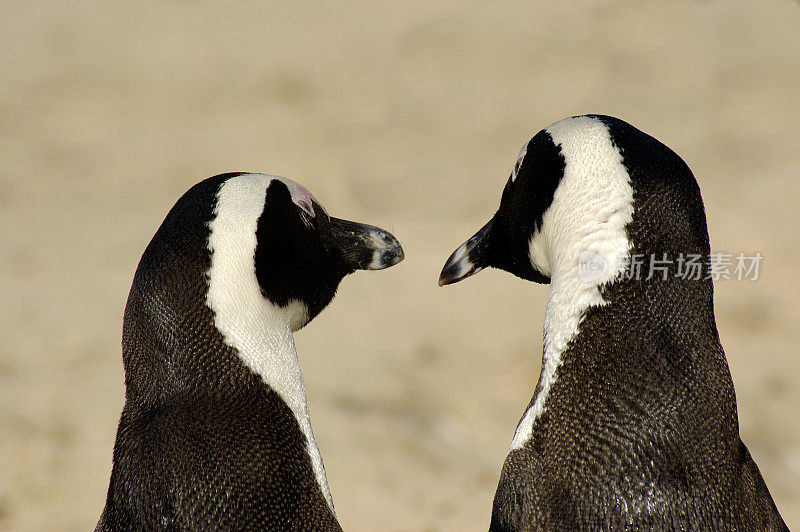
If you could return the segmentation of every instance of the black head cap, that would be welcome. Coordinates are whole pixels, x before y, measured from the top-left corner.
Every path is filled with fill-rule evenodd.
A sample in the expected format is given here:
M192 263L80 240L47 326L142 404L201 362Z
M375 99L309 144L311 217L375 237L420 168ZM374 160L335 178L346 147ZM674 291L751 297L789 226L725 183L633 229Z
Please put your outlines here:
M554 194L564 174L565 162L560 147L555 145L547 130L541 130L521 150L514 168L503 190L499 209L488 223L451 255L444 267L440 279L440 285L454 283L475 273L486 267L495 267L509 272L521 278L540 283L549 283L549 277L534 267L529 257L529 242L534 233L542 228L544 214L552 203Z
M300 186L287 180L273 179L268 186L263 212L258 220L256 235L257 243L255 250L255 272L263 296L276 305L285 306L291 301L298 301L307 305L309 322L332 300L343 277L360 269L383 269L400 262L404 257L402 248L393 235L376 227L331 217L312 196Z

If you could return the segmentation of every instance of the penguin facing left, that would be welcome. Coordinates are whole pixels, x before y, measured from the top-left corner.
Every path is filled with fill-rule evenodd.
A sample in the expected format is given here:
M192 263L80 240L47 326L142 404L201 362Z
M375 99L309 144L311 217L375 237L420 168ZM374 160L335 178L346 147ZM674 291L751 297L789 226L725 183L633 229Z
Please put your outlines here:
M231 173L214 176L195 185L177 201L145 250L135 274L124 315L122 348L127 395L118 428L106 505L95 530L102 531L139 530L339 530L320 453L311 430L304 383L292 335L319 314L332 299L342 278L358 269L379 270L401 262L404 250L394 236L379 228L330 217L307 189L288 179L263 174Z
M441 273L440 285L458 282L486 268L495 267L528 281L551 285L545 313L542 369L531 400L518 425L499 478L490 525L491 532L554 530L787 530L755 462L740 438L734 387L714 318L712 262L703 200L696 179L684 161L661 142L619 119L599 114L566 118L538 132L521 150L493 218L450 256Z

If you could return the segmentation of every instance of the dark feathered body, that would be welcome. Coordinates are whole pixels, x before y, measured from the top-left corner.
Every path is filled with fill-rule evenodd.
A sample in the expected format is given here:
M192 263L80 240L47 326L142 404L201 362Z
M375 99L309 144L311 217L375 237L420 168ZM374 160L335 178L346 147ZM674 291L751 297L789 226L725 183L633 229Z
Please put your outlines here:
M782 522L757 467L739 437L734 393L729 371L710 315L711 289L671 290L663 283L620 284L607 290L610 305L589 310L580 332L566 352L556 380L549 392L548 406L535 424L533 436L525 446L510 453L503 467L493 507L491 531L556 530L782 530Z
M549 283L551 274L561 276L548 304L542 374L501 472L493 506L490 531L615 530L786 530L758 469L739 437L735 393L714 318L709 242L704 207L697 182L684 161L665 145L616 118L595 115L564 120L538 133L522 151L493 220L453 255L442 272L442 283L455 282L489 265L503 269L527 280ZM607 252L605 265L613 264L613 249L628 257L625 270L594 288L588 280L577 281L580 251ZM569 335L565 347L547 349L548 336L565 332ZM572 310L580 314L573 333L569 327ZM688 273L690 259L701 267Z
M623 277L600 290L608 305L588 308L577 334L562 355L562 363L547 399L547 407L535 423L532 438L520 449L512 451L504 464L493 507L490 531L567 530L779 530L786 529L756 465L740 439L733 382L717 332L713 304L713 285L709 275L710 253L703 202L691 171L676 154L657 140L614 118L601 117L621 155L633 188L634 218L627 228L633 260L642 259L641 271L632 267ZM698 255L703 266L698 279L684 278L679 261ZM652 259L662 260L667 272L649 270Z
M262 379L247 368L213 325L214 315L206 305L207 275L211 263L207 245L216 192L226 175L200 182L177 203L155 235L140 261L125 311L123 334L123 357L126 373L126 403L121 417L114 452L114 463L106 506L96 530L184 530L188 529L269 530L341 530L318 486L306 448L306 440L292 411Z
M292 336L331 301L342 278L357 269L382 269L403 260L402 248L393 236L377 228L332 218L302 186L283 178L258 174L222 174L195 185L174 206L144 252L136 272L125 312L122 343L126 380L126 398L114 449L114 463L105 507L97 531L152 530L208 530L341 531L334 514L322 463L310 429L304 387Z
M305 440L292 413L275 393L267 389L255 390L240 397L221 398L195 395L174 398L149 408L131 407L123 411L114 452L115 463L109 490L107 504L97 530L309 530L329 531L340 529L317 484L305 446Z

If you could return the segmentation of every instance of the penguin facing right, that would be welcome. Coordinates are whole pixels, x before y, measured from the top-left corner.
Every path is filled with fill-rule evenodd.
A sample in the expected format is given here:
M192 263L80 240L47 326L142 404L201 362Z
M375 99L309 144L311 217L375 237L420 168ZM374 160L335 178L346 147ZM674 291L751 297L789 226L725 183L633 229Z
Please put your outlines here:
M177 201L145 250L135 274L125 312L123 328L123 358L127 396L118 429L106 504L96 531L161 530L205 530L340 531L320 454L311 429L304 384L292 334L307 324L332 300L343 277L359 269L380 270L403 260L403 249L393 235L379 228L331 217L305 187L285 178L260 174L233 173L214 176L195 185Z
M494 218L452 254L441 272L440 285L457 282L488 267L500 268L528 281L551 284L545 316L542 370L530 403L518 425L502 470L493 504L490 531L587 530L788 530L753 459L740 438L733 382L716 327L706 217L698 184L685 162L664 144L621 120L609 116L589 115L564 119L539 132L522 148ZM686 275L687 259L695 262L691 275ZM646 269L650 260L658 260L658 270Z

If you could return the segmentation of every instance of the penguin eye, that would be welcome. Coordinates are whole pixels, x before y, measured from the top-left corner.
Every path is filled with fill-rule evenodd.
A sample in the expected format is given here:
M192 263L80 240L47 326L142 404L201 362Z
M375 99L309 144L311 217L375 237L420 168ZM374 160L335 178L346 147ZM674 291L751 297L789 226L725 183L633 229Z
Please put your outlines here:
M302 212L305 215L311 218L313 218L315 215L313 207L307 200L303 199L299 199L294 202Z
M325 232L330 223L330 220L327 211L319 204L315 201L313 201L309 204L304 202L302 206L298 204L300 218L306 227L313 230Z
M308 213L305 209L300 209L300 216L301 220L306 227L310 229L314 229L314 217Z

